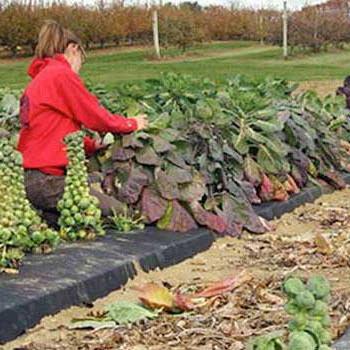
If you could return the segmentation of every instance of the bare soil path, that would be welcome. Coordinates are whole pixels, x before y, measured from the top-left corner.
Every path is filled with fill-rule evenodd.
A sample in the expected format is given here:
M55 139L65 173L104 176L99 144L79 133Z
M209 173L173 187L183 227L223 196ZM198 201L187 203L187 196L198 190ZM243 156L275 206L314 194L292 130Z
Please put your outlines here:
M53 349L68 350L97 350L118 349L137 350L198 349L202 350L217 349L244 349L246 340L254 336L285 327L288 318L283 309L284 300L280 288L281 284L285 277L291 274L306 276L317 273L328 277L332 285L332 299L331 303L334 339L342 334L350 322L350 189L322 196L314 203L303 206L275 221L276 230L261 236L245 234L240 239L224 238L218 239L211 249L185 262L161 271L154 271L147 274L142 272L122 290L116 291L104 298L96 301L92 307L73 307L54 316L44 318L39 325L18 339L3 346L0 350L49 350ZM253 277L249 281L238 287L231 293L215 298L207 305L194 313L175 316L163 315L155 320L132 326L96 332L69 330L71 319L85 317L89 314L102 311L106 305L119 300L137 301L137 294L133 288L151 281L187 291L200 288L212 282L242 272Z

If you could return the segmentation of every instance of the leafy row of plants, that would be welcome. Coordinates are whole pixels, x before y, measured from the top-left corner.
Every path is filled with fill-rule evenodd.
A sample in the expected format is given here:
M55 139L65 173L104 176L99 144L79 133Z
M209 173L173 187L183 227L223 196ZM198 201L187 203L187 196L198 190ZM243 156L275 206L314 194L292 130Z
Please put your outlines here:
M283 80L252 81L238 76L221 83L215 83L207 79L195 79L189 76L168 74L157 80L152 80L136 85L126 85L112 93L99 86L91 87L109 110L130 116L141 113L147 113L151 119L150 127L145 131L121 137L109 134L101 135L108 148L89 160L88 171L101 173L103 179L101 190L113 196L121 202L128 210L109 219L109 225L118 226L123 231L133 226L142 227L140 216L146 224L155 224L162 229L185 232L203 225L220 234L239 235L243 229L257 233L263 233L270 228L268 224L256 215L253 206L271 200L285 200L310 183L327 182L338 189L345 186L339 172L348 168L348 135L349 125L342 99L329 97L322 101L313 92L293 97L295 86ZM86 227L97 228L92 234L102 233L99 211L90 200L87 190L87 169L84 163L81 145L78 135L67 140L72 159L65 194L58 208L62 214L60 222L66 239L91 237ZM0 89L0 125L15 134L18 129L18 93Z
M253 81L237 76L222 83L172 73L137 85L126 85L111 93L99 86L91 88L109 110L130 116L141 113L149 114L151 122L147 131L121 137L108 135L109 149L90 161L90 170L104 173L104 190L136 210L140 210L148 223L156 223L159 228L178 231L187 231L200 225L205 226L221 234L238 235L245 229L261 234L268 229L268 224L254 213L253 205L273 200L284 201L310 183L326 182L339 190L345 186L339 172L347 169L348 157L341 140L346 141L349 126L342 98L329 97L322 101L311 92L297 97L292 94L296 86L282 80Z

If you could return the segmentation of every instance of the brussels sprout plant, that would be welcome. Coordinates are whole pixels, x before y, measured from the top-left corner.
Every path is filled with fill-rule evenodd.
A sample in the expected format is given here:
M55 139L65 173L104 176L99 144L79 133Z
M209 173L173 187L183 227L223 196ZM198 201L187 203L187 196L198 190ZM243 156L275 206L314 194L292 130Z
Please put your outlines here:
M0 246L2 250L0 265L1 268L17 268L25 252L34 252L38 253L51 251L59 242L59 237L58 233L48 227L33 208L26 196L24 181L24 174L21 154L15 149L9 137L4 136L0 138L0 194L1 198L0 207Z
M332 350L329 346L331 342L331 335L329 331L330 323L330 319L327 302L330 295L330 285L326 278L322 276L312 276L305 284L301 279L292 277L285 281L283 285L283 290L287 296L288 300L285 306L285 311L293 317L289 323L288 328L289 332L288 345L283 344L281 334L272 333L256 338L249 345L249 350Z
M83 143L84 133L80 131L67 135L65 139L69 161L65 182L65 188L63 196L58 205L58 209L60 213L59 224L61 237L66 240L89 239L93 239L96 235L100 236L104 235L101 218L101 211L98 206L98 199L89 193L88 173Z

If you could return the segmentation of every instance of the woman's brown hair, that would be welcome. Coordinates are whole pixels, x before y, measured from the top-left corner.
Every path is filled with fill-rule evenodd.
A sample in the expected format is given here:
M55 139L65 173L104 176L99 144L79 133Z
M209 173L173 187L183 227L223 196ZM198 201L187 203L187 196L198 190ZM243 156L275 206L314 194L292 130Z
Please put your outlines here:
M64 28L58 23L51 20L47 20L41 28L39 34L38 41L35 52L35 56L38 58L52 57L56 54L60 54L64 53L68 45L72 43L78 45L84 59L86 56L85 51L83 47L80 39L72 32Z

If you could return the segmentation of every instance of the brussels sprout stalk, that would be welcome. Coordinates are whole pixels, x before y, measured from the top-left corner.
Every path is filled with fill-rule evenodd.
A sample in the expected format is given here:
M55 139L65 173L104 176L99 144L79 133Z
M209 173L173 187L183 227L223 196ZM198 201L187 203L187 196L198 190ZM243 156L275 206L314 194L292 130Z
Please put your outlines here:
M22 165L22 156L15 148L9 137L5 136L0 138L0 156L1 160L0 169L0 195L2 199L0 205L0 247L3 247L0 263L0 268L4 269L11 268L18 268L21 260L26 252L48 252L59 243L59 237L58 233L48 227L43 221L31 205L26 196L24 181L24 171Z
M64 140L67 146L67 150L69 162L65 182L65 187L63 196L58 205L58 209L60 213L59 223L60 227L60 234L63 239L72 241L86 239L93 239L97 235L101 236L105 234L102 226L101 215L98 199L90 194L88 179L88 174L83 143L84 133L80 131L67 135Z

